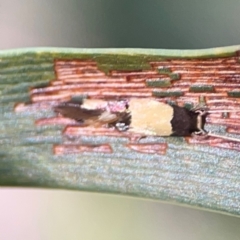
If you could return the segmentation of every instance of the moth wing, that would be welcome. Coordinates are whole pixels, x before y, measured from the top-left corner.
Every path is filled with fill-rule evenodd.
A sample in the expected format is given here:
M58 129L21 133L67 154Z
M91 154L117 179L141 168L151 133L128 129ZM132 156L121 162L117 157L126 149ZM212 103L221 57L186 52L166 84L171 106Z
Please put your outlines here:
M84 122L85 120L92 119L97 119L101 115L103 111L98 109L94 110L81 108L81 106L75 106L69 105L65 104L67 105L60 105L54 108L54 111L64 116L65 117L73 119L80 122Z
M104 111L98 118L99 121L105 123L110 123L117 122L119 118L118 114L109 112L108 111Z

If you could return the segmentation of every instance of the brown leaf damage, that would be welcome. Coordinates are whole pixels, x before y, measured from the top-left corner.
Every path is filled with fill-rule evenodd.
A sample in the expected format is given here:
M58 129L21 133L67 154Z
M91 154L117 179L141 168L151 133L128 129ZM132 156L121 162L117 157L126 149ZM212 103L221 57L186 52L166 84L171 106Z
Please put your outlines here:
M54 148L54 154L58 155L67 154L73 154L86 152L90 152L107 153L112 153L112 149L110 145L109 144L93 145L83 145L77 144L79 145L73 144L64 144L62 145L55 145Z
M20 103L16 105L15 111L19 112L34 108L41 110L55 106L60 102L68 101L76 97L86 96L89 98L101 98L105 99L138 97L143 98L153 97L163 102L168 102L182 106L189 104L192 106L198 104L200 97L204 96L206 105L212 110L222 111L222 113L216 113L212 114L207 117L207 123L218 126L220 125L226 127L226 133L233 134L240 134L240 71L239 56L234 57L194 59L170 59L158 61L149 61L150 70L121 71L113 69L107 74L99 69L97 62L90 60L55 60L55 67L56 78L50 81L49 86L40 88L34 88L30 90L31 100L31 104ZM58 116L46 119L37 119L36 125L45 125L54 124L67 125L63 133L66 136L98 136L100 135L133 139L137 139L141 136L134 135L127 132L121 133L113 129L84 127L77 125L75 121ZM197 140L193 138L186 138L187 143L192 144L200 144L240 151L240 144L225 139L209 137L208 139ZM54 146L54 152L57 154L64 154L72 151L76 152L91 151L110 152L111 147L106 145L98 146L68 145L62 145ZM167 144L150 144L130 143L126 146L135 151L150 153L166 154ZM227 114L227 110L233 111Z
M140 144L134 143L136 144L130 143L126 145L129 148L135 151L141 152L144 153L155 154L159 154L163 155L166 154L167 146L167 144L165 143L152 144L154 143L147 144L139 143Z

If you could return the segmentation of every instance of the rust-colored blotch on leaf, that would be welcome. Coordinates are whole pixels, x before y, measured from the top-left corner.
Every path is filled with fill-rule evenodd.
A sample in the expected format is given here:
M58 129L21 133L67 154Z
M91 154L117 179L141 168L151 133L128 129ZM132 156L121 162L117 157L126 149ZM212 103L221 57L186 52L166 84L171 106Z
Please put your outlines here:
M108 74L102 71L98 66L97 62L88 59L82 60L69 60L55 59L55 70L56 78L50 81L49 86L40 88L34 88L30 90L31 100L30 104L18 103L14 109L18 112L25 111L29 108L46 109L71 100L76 97L82 96L86 96L91 99L117 99L142 98L152 98L156 99L160 102L170 102L182 106L188 104L197 105L200 99L203 95L206 106L211 110L220 111L233 111L229 114L217 113L212 113L207 117L206 122L208 124L225 126L228 134L240 134L240 90L239 86L240 82L240 72L239 55L230 57L199 59L171 59L155 61L149 61L149 70L140 69L132 70L116 70L112 69ZM66 126L63 132L65 136L73 137L82 136L101 136L120 137L129 139L130 143L124 146L135 151L147 153L154 153L165 154L167 150L167 143L141 144L135 140L141 137L140 135L127 132L120 132L110 128L98 128L82 126L74 120L68 119L61 116L51 117L53 118L37 119L36 125L45 125L54 124ZM200 144L240 151L240 143L225 139L216 138L210 137L199 140L192 138L186 138L186 142L190 144ZM104 144L98 146L72 145L66 145L64 144L53 147L56 154L66 154L72 152L94 151L112 152L110 145Z

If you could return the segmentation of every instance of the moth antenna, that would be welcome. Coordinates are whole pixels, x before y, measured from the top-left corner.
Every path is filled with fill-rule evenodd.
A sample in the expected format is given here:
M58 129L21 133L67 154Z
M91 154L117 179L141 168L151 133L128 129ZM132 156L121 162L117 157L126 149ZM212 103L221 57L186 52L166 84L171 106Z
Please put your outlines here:
M240 143L240 139L236 138L229 137L221 135L215 134L213 134L209 132L208 131L207 136L215 137L227 140L231 141L238 142Z

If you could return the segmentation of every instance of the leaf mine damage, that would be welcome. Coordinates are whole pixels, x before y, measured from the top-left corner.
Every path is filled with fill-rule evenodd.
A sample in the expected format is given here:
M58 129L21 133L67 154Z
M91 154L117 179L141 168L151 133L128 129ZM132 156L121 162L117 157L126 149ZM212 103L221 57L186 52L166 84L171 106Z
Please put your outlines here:
M56 78L52 80L48 87L34 88L30 89L31 99L31 104L20 103L16 105L15 110L16 112L26 111L31 108L41 109L52 108L62 102L72 101L86 97L92 99L119 99L136 97L139 98L155 98L159 101L184 106L190 105L193 106L198 104L200 98L203 96L205 103L210 110L219 110L219 113L213 113L208 116L206 120L209 125L225 127L225 134L240 135L240 71L239 56L234 57L199 59L164 59L160 61L149 61L150 70L142 70L142 69L127 71L112 70L107 74L99 69L97 62L90 60L67 60L55 59L55 72ZM36 124L40 126L52 124L57 124L66 126L62 134L69 139L80 136L107 136L127 139L131 142L124 146L135 151L147 153L166 154L168 147L168 143L146 143L142 144L135 140L142 136L140 136L124 132L117 132L112 129L88 127L81 126L73 120L58 116L50 118L37 119ZM54 146L54 152L57 154L78 153L87 151L92 152L112 152L111 144L93 145L88 145L63 142L62 145ZM215 147L233 150L240 151L240 144L237 142L221 139L221 137L209 137L205 139L197 139L186 137L186 142L190 144L200 144ZM228 109L232 112L227 113Z

